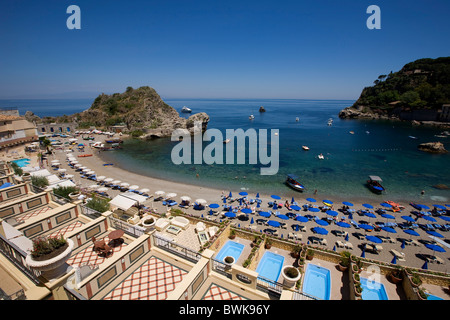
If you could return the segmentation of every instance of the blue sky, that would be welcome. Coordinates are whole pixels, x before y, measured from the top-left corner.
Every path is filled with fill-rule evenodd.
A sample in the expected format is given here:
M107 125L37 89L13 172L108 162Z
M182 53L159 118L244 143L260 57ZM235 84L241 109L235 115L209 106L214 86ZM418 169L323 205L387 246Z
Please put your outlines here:
M138 0L131 1L73 0L21 1L8 0L1 3L0 18L0 98L29 98L59 96L94 97L100 93L124 92L127 87L152 86L164 98L295 98L318 99L357 99L363 88L372 84L379 75L399 70L406 63L424 57L434 58L450 55L450 26L448 22L449 0L431 1L332 0L260 1L210 1ZM66 28L67 6L77 4L81 9L81 30L70 30ZM367 7L374 4L381 8L381 30L370 30L366 27Z

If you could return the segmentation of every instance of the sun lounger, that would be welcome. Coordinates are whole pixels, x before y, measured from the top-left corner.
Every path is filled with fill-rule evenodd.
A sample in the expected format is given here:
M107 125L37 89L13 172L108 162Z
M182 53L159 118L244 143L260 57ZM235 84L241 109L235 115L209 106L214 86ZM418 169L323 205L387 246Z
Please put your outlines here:
M340 241L337 241L335 242L337 247L340 248L344 248L345 247L344 243Z
M348 242L344 243L345 248L349 249L353 249L353 247L352 243Z
M390 250L393 255L398 259L401 260L405 260L405 254L403 252L399 252L393 249Z

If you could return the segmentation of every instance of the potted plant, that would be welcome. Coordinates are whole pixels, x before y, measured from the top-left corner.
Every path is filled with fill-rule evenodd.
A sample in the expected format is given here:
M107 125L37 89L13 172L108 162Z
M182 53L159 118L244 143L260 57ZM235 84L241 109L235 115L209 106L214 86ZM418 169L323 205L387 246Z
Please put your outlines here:
M357 264L352 264L352 269L354 273L360 273L360 269Z
M417 293L420 300L427 300L428 296L428 295L423 288L418 288L418 289Z
M418 287L422 284L422 280L421 279L418 275L414 273L413 275L409 277L411 281L413 287Z
M297 244L292 248L291 255L292 257L296 259L299 258L300 254L300 252L302 249L301 245Z
M339 269L343 272L347 270L350 264L350 256L351 256L350 252L346 251L342 251L340 254L341 257L338 265Z
M232 256L226 256L223 260L224 264L226 265L225 270L229 270L235 262L235 258Z
M73 241L70 239L65 240L62 236L59 238L38 238L33 240L33 248L30 253L26 257L26 263L33 269L42 272L42 276L49 280L55 279L66 271L69 266L66 263L72 252L74 245Z
M282 271L281 273L283 277L284 281L283 282L284 285L290 288L296 285L297 281L300 279L301 275L300 271L298 269L293 266L287 266L289 265L282 267Z
M235 239L236 235L236 232L233 228L230 232L229 237L229 239Z
M303 269L305 264L305 258L300 256L298 260L298 263L299 267Z
M306 259L308 260L312 260L314 256L314 251L311 249L307 249L306 255Z
M355 282L355 293L356 297L361 297L362 295L363 288L361 286L360 282Z
M360 281L360 275L358 273L354 273L353 275L353 279L355 283L359 283Z
M149 227L153 226L156 222L154 218L150 216L145 216L142 220L142 225L145 227Z
M267 238L265 242L265 249L270 249L272 245L272 240L269 238Z
M395 268L397 269L393 270L388 274L390 279L392 283L396 284L400 283L403 279L403 275L400 268Z

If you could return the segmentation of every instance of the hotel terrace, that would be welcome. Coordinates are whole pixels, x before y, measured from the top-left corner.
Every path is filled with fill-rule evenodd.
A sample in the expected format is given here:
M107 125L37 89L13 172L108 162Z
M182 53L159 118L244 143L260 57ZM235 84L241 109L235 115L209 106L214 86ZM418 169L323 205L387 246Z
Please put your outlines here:
M134 206L125 210L111 204L111 211L100 213L87 207L82 200L68 200L58 197L50 190L40 190L27 181L15 176L10 164L2 162L0 166L0 185L7 185L0 190L0 292L3 299L46 300L224 300L232 299L247 300L317 300L322 298L302 291L306 270L311 265L330 270L328 286L330 300L361 300L355 289L355 274L368 278L375 265L380 272L380 279L390 300L420 300L419 289L424 288L441 296L450 284L448 274L415 270L422 282L420 287L414 285L406 269L402 269L403 278L400 283L395 284L388 280L388 274L397 269L395 265L364 259L351 259L347 271L341 271L338 267L340 256L339 252L322 249L313 245L301 244L300 257L293 257L292 252L299 247L297 241L266 236L249 228L241 228L228 220L219 223L185 213L180 209L169 209L162 214L158 210ZM282 279L275 281L261 276L257 269L266 252L271 252L284 258L284 265L295 265L302 275L297 283ZM45 262L34 262L29 258L35 239L61 236L68 241L68 248L61 254ZM233 265L217 259L216 255L233 236L233 241L243 245L242 253ZM107 245L101 250L95 250L99 241ZM301 259L306 252L308 256L314 254L313 258ZM299 263L300 258L305 264Z

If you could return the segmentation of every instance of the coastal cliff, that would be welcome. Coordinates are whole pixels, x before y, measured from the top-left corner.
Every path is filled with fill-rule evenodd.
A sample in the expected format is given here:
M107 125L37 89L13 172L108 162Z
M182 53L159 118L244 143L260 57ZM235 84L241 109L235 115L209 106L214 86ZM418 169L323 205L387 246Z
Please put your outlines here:
M76 122L79 129L94 127L98 129L108 130L113 126L124 126L123 132L131 135L135 137L149 138L164 137L170 136L175 129L188 129L192 134L194 129L193 126L194 121L201 121L202 130L206 130L209 120L209 116L205 113L200 113L194 114L187 119L180 116L175 109L164 102L154 89L146 86L135 89L128 87L124 93L115 93L111 95L101 94L95 99L90 108L82 112L71 115L49 119L43 119L44 121L65 122Z
M339 117L345 119L374 119L422 121L449 122L448 115L446 117L442 111L443 106L450 103L450 57L443 57L435 59L420 59L407 64L399 71L395 73L391 71L388 75L380 75L374 82L374 86L364 88L360 96L353 105L340 111Z

